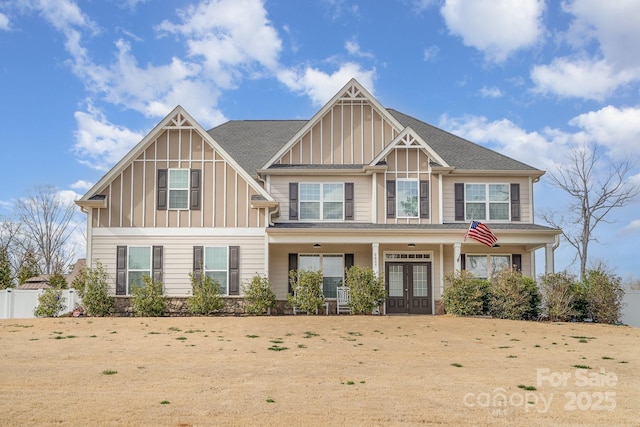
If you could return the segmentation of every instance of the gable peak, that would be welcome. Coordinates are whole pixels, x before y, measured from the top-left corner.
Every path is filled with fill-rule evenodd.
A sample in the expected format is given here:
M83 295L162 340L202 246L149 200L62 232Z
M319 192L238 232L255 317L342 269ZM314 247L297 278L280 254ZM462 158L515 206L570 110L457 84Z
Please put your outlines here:
M176 113L169 119L164 128L187 128L194 127L185 113L180 107Z

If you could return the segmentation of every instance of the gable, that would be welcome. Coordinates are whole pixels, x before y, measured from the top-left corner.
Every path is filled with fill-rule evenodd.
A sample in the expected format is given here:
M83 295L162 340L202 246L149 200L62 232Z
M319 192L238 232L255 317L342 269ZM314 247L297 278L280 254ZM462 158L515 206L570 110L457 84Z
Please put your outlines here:
M403 128L357 81L352 80L340 91L290 140L265 164L264 169L276 165L360 165L369 164L373 159Z

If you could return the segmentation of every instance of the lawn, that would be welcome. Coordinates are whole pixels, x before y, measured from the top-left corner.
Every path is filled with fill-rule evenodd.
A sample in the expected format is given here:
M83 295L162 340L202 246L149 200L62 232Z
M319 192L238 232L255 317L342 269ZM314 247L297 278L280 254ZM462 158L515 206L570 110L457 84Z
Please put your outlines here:
M638 404L640 397L640 328L592 324L527 322L441 316L302 316L264 317L106 318L0 319L0 425L156 425L179 426L214 425L506 425L638 425Z

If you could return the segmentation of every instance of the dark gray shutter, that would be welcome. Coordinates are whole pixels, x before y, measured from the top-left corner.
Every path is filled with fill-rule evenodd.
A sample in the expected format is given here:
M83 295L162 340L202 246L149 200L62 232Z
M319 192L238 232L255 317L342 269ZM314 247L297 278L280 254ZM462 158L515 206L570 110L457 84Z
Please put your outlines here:
M386 187L387 209L387 218L395 218L396 198L395 200L396 194L396 184L395 180L386 180Z
M347 270L354 265L354 254L345 254L344 257L345 270Z
M521 221L520 202L520 184L512 183L511 186L511 221Z
M239 254L240 246L229 246L229 295L239 295L240 283L239 271L239 267L240 261Z
M289 185L289 220L298 220L298 183L292 182Z
M289 256L288 267L288 272L293 271L297 271L298 269L298 254L296 253L289 253L288 258ZM293 292L291 283L288 279L288 293L291 294Z
M465 254L461 254L460 256L461 270L466 270L466 261Z
M420 218L429 218L429 180L420 180Z
M200 195L201 169L190 169L190 209L195 210L200 210L200 201L201 197Z
M157 174L157 210L167 210L168 190L168 169L158 169Z
M203 258L204 246L193 246L193 269L194 277L196 281L200 281L203 268Z
M512 254L512 264L516 271L522 271L522 255L520 254Z
M344 196L345 200L344 202L345 216L345 220L354 220L354 183L344 183Z
M464 183L454 183L455 195L455 221L465 221L464 208Z
M127 265L127 246L117 246L116 276L116 295L126 295Z
M154 281L162 282L163 280L162 269L163 271L163 246L152 246L152 276Z

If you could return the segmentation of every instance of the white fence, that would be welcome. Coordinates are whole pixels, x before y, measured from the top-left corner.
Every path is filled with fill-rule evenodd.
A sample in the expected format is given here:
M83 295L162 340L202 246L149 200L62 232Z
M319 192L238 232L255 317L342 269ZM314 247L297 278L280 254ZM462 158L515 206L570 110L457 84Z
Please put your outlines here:
M34 318L34 311L38 304L38 298L43 292L43 290L32 290L6 289L0 291L0 319L21 318ZM65 307L61 314L73 311L76 305L80 304L81 300L74 288L61 291L64 299Z
M623 307L621 319L622 323L632 326L640 328L640 291L636 290L625 290L625 294L624 299L625 306Z

